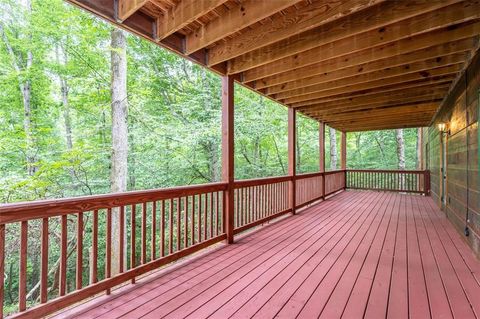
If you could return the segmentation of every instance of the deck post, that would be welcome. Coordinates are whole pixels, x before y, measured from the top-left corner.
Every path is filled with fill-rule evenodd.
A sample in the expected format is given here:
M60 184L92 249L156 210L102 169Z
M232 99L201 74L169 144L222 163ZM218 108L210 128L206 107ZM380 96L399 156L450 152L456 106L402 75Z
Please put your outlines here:
M342 131L341 134L341 170L345 171L344 172L344 190L346 189L347 185L347 181L346 162L347 153L346 148L347 148L346 139L347 136L346 132Z
M323 122L319 122L319 169L320 173L325 173L325 123ZM323 174L322 179L322 200L325 200L325 175Z
M291 179L289 185L289 203L293 214L295 214L296 206L296 144L296 109L292 108L288 108L288 174Z
M233 76L222 76L222 181L228 183L227 189L224 194L225 198L225 206L223 211L226 227L225 231L227 236L227 243L231 244L234 240L234 190L233 186L234 178L234 83Z

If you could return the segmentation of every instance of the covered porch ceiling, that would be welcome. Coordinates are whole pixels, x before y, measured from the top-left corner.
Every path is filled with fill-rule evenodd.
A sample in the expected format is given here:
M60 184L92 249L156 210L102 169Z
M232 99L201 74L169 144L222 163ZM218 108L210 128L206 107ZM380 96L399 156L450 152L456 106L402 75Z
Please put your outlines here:
M480 0L233 0L67 0L126 29L171 50L220 74L234 76L237 82L271 99L342 131L356 131L427 126L443 100L479 46L480 30Z

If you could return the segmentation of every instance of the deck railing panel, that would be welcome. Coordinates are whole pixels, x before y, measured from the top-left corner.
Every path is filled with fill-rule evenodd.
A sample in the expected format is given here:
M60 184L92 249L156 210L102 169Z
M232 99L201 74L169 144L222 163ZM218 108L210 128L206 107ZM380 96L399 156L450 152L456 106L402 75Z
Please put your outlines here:
M351 169L347 171L347 188L356 189L376 190L385 191L393 191L409 193L418 193L429 194L429 171L405 170L367 170Z
M109 294L111 289L128 281L135 282L136 277L225 239L226 221L225 215L227 183L214 183L204 185L181 187L64 199L0 205L0 275L4 275L6 233L18 233L18 310L17 317L36 317L45 315L101 292ZM234 234L239 233L291 212L289 193L289 184L295 180L296 209L307 205L347 188L429 194L429 171L346 170L324 172L237 181L233 182L234 196ZM40 261L38 270L32 271L27 254L32 245L38 248ZM34 228L39 230L39 238L30 238L28 232ZM27 287L27 282L31 282L32 274L37 274L34 280L38 280L36 287ZM0 302L4 297L4 282L0 291ZM55 237L49 232L54 229L59 233ZM57 260L52 268L51 259ZM49 249L52 245L58 249Z
M297 208L307 205L310 203L323 198L325 194L324 195L323 184L324 174L320 172L318 173L306 174L296 175L296 202Z
M14 232L19 228L19 266L18 317L35 317L42 316L103 291L110 294L110 289L130 279L134 283L136 277L197 251L207 246L225 239L225 230L223 220L224 203L223 198L227 183L217 183L205 185L182 187L160 190L153 190L64 199L0 205L0 261L5 262L5 228ZM39 269L34 269L26 251L39 246ZM39 230L40 238L30 238L29 234L34 228ZM58 229L59 238L50 235L49 229ZM32 287L26 283L38 281L38 285ZM0 273L4 275L4 264L0 264ZM57 250L49 249L50 245L58 246ZM52 267L51 259L59 259ZM0 294L5 292L2 284ZM66 275L73 271L73 277ZM114 248L117 252L112 258ZM105 266L99 269L99 263ZM106 245L100 246L99 241Z
M331 171L325 172L325 196L331 195L332 194L343 189L345 189L345 175L346 171L344 170L337 170L335 171Z
M280 216L291 211L288 200L288 184L291 179L288 175L281 177L265 178L257 179L236 181L234 184L234 232L238 233L247 229L253 227Z

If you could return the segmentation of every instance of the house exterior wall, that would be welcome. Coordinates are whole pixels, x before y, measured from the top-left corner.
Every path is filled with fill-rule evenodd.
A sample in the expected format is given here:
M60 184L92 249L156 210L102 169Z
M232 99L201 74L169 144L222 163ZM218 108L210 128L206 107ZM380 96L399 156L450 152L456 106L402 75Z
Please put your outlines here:
M480 206L479 135L480 66L480 52L477 52L466 71L455 87L448 96L442 108L437 114L431 126L424 129L424 159L427 167L431 172L431 195L435 201L443 210L451 222L472 248L476 255L480 257ZM442 138L446 138L446 173L445 204L442 206L442 153L443 145ZM440 133L436 124L441 122L447 123L450 131L445 134ZM465 229L467 225L469 234L465 237Z

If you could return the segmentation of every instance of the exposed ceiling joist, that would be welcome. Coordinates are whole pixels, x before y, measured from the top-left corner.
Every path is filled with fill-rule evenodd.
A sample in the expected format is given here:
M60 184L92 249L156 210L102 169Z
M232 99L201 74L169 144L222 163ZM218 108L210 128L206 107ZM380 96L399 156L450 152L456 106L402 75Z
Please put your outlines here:
M253 24L275 13L285 9L300 1L298 0L282 0L268 1L246 0L238 7L230 10L224 15L212 21L186 37L186 53L189 54L206 47L215 42L220 40ZM210 55L208 59L210 61Z
M385 66L382 68L377 68L369 65L365 66L357 66L330 73L317 75L299 80L283 84L270 87L265 89L264 93L268 95L277 94L276 97L280 99L282 98L300 95L308 89L319 84L326 83L331 83L335 81L342 81L349 84L357 84L379 79L383 79L415 72L419 72L435 68L464 62L468 55L466 52L461 52L450 55L437 57L400 65L396 66L395 64L391 65L388 61L377 61L372 63ZM368 72L363 72L366 70L374 69L374 71Z
M182 0L177 5L165 12L164 16L157 19L157 39L161 40L180 30L197 19L229 0Z
M449 65L436 68L409 73L383 78L382 77L374 78L370 81L362 81L361 78L357 84L356 81L341 80L324 83L298 90L303 92L298 92L293 95L287 94L289 95L278 96L285 93L280 93L274 97L285 101L287 104L341 94L364 90L381 88L397 84L411 83L413 81L436 78L438 76L455 74L462 69L462 63L457 63L455 64Z
M362 84L368 85L370 83L377 81L381 81L386 84L400 83L402 81L408 81L412 79L420 79L429 76L431 70L443 67L448 67L454 65L463 65L465 58L465 54L457 54L459 55L448 56L443 58L437 58L411 64L404 65L379 71L363 74L331 81L321 82L320 83L306 86L294 90L280 91L273 96L278 99L282 99L305 95L311 93L337 88Z
M288 90L290 83L300 80L305 79L305 81L314 76L322 76L330 78L334 80L336 76L343 77L375 71L382 70L389 67L395 67L400 65L422 61L431 58L437 58L446 55L461 52L470 52L475 41L475 38L468 38L432 46L418 50L412 50L405 48L397 52L393 50L389 50L390 45L368 50L363 52L355 53L339 58L333 59L312 65L262 79L258 81L252 82L255 88L260 90L274 86L284 87ZM381 54L382 58L374 59L372 58L377 57L381 55L374 52L378 50L382 52L388 49L391 55Z
M386 93L391 94L395 94L408 91L409 90L420 90L441 87L445 87L450 85L453 76L445 76L432 80L428 80L416 81L417 85L413 86L411 82L404 85L390 86L380 90L370 90L334 96L330 96L322 98L290 104L292 107L305 109L313 105L323 104L329 102L347 103L361 97L372 100L378 96L386 95Z
M350 14L385 1L386 0L327 0L325 1L314 1L309 5L287 14L273 18L272 21L243 32L238 36L221 43L210 49L209 54L209 65L214 65L226 61L249 51L296 35ZM263 1L266 2L275 2L273 1Z
M295 69L301 67L311 65L323 61L350 54L357 51L362 51L374 47L392 43L389 50L402 50L401 46L406 46L410 51L478 35L480 32L480 22L463 24L457 28L451 27L452 20L441 18L437 15L432 14L429 20L422 21L422 23L415 20L408 19L395 24L388 28L366 32L351 38L347 38L303 52L303 53L285 58L262 66L245 72L243 75L244 82L248 82ZM457 14L455 21L459 22L476 19L480 18L480 5L479 11L467 14ZM376 51L381 58L393 54L388 50L383 51ZM435 29L439 29L435 32L430 32ZM414 35L419 35L413 40ZM435 41L435 37L441 37Z
M149 0L118 0L118 20L123 21L130 17L133 14L145 5L148 1Z
M351 37L361 33L377 29L390 24L429 12L459 1L460 0L419 0L414 3L407 1L390 1L385 3L342 18L336 23L327 24L300 34L247 53L237 57L229 62L228 73L238 73L293 55L345 38ZM246 50L243 46L236 50L243 52Z
M285 99L284 103L289 104L296 103L338 95L369 90L380 92L387 92L401 88L406 89L427 83L433 83L454 77L457 72L461 70L461 64L458 64L450 66L434 69L427 72L422 72L404 75L399 76L382 80L375 80L375 81L348 86L329 89L328 87L325 87L320 91Z
M432 89L424 93L422 92L416 93L411 97L407 97L403 99L392 99L387 97L389 96L384 97L378 101L372 101L365 103L339 104L335 104L331 106L325 105L319 105L306 109L303 113L308 115L317 116L322 116L332 114L355 111L359 111L367 109L395 106L406 104L424 103L429 102L437 101L442 98L442 95L449 89L446 87L440 88Z

